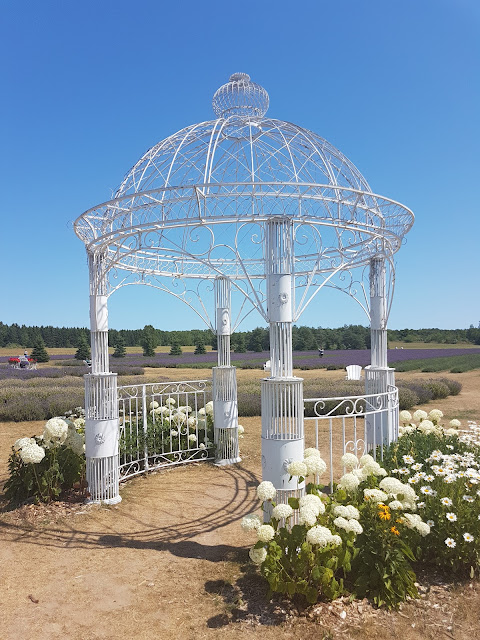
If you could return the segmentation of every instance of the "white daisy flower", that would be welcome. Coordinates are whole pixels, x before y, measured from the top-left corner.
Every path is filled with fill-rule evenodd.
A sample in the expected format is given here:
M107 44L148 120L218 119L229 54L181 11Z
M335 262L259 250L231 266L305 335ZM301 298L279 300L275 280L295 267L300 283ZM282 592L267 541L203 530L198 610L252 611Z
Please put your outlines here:
M456 544L456 542L451 538L447 538L445 541L445 543L448 547L453 548L455 548Z
M464 540L467 542L472 542L474 540L474 536L467 532L466 531L463 535Z
M446 515L446 519L450 521L450 522L454 522L457 521L457 517L455 513L451 512L448 512Z
M446 506L451 506L453 503L451 499L447 497L445 497L441 499L441 503Z

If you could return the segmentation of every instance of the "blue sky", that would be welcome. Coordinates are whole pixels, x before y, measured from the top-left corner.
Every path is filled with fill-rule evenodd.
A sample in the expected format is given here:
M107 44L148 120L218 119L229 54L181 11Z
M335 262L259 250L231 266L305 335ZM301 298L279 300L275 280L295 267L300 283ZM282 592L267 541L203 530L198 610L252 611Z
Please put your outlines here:
M397 258L397 286L389 324L392 328L465 327L480 322L479 269L480 221L476 189L479 182L480 44L480 6L476 0L321 0L229 3L212 1L167 3L147 0L43 1L3 0L0 28L3 98L0 102L1 270L2 322L86 327L88 320L88 278L83 244L73 234L72 221L85 210L108 199L128 169L153 144L191 123L212 119L211 96L235 71L246 71L270 93L269 115L313 130L342 151L361 171L376 192L401 202L414 211L417 220ZM197 318L180 303L147 287L130 287L110 298L110 325L115 328L135 328L150 323L164 329L201 327ZM362 310L345 296L320 296L299 323L331 327L365 321ZM251 315L244 328L262 325L261 317Z

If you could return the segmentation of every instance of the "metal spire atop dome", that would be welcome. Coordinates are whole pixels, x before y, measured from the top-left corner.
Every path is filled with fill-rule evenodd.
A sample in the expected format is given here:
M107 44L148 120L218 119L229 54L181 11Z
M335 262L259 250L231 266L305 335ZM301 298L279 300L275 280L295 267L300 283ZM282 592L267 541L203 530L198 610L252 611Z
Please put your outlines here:
M249 74L237 72L230 76L229 82L221 86L216 92L213 97L212 103L213 109L217 117L226 119L233 116L246 117L244 116L263 117L266 113L269 106L269 96L266 90L259 85L251 81Z

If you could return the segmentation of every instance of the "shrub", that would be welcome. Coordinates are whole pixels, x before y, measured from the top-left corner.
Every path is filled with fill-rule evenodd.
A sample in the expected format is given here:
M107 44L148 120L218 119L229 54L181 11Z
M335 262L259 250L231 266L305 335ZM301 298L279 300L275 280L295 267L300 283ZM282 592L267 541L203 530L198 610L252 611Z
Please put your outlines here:
M83 435L77 428L83 430L84 422L82 418L67 420L56 417L47 422L43 435L30 438L21 438L13 445L11 454L8 461L9 477L5 485L5 494L10 504L18 504L26 501L45 502L58 499L73 488L74 484L83 478L85 467L85 459L83 451L84 441Z
M449 389L448 385L444 382L440 380L429 380L424 383L432 392L433 399L443 399L449 396Z
M417 508L432 529L427 544L421 545L421 562L433 565L441 569L448 575L454 574L465 577L480 568L480 540L478 523L480 516L480 498L478 491L480 480L480 448L461 439L455 432L446 430L437 423L434 429L421 430L423 420L415 427L403 428L401 437L384 452L383 466L393 475L399 475L413 486L420 497ZM478 440L480 429L475 425Z
M462 384L458 381L446 378L440 378L441 382L445 383L449 389L449 394L454 396L459 394L460 393L462 388Z
M420 404L419 399L416 393L411 388L407 387L400 386L398 387L399 397L399 409L404 410L408 409L416 405Z

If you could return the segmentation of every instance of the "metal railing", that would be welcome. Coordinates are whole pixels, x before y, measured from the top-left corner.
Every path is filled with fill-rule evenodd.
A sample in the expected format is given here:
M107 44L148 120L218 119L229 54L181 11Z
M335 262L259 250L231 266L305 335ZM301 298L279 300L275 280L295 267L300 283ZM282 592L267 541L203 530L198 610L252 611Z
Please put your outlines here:
M383 447L398 439L398 389L390 385L386 392L358 396L304 399L304 414L306 446L313 446L319 449L329 468L329 482L332 490L334 479L338 479L345 471L339 460L344 453L351 452L359 457L365 453L370 453L376 458L383 459Z
M210 406L205 409L211 395L210 383L206 380L140 384L118 387L118 395L120 422L119 444L120 464L120 479L123 480L156 468L187 463L193 461L208 460L214 457L213 419Z

